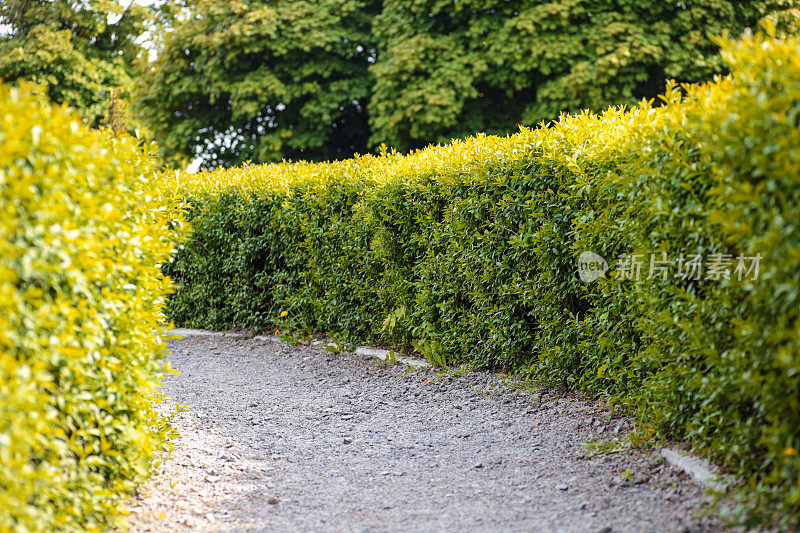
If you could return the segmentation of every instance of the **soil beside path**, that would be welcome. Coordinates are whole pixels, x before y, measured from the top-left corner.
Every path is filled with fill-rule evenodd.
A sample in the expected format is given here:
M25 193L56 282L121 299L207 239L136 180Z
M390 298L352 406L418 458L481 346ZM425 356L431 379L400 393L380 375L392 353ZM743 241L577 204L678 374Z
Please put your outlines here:
M709 499L685 477L657 461L655 454L626 452L585 459L581 443L628 430L625 420L606 423L604 411L570 396L540 398L535 393L507 388L499 375L485 372L446 377L429 370L411 370L348 354L333 355L318 346L296 346L255 338L189 336L170 342L172 363L182 374L166 379L168 396L192 409L177 415L175 424L182 435L174 455L142 491L143 497L132 504L129 520L133 531L535 531L692 531L715 529L708 520L694 517Z

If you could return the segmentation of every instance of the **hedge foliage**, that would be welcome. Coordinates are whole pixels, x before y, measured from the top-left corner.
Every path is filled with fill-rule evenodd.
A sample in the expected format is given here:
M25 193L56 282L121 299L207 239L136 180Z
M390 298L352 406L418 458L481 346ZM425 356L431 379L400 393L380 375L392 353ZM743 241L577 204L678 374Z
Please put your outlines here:
M635 412L662 436L685 439L742 478L735 518L750 523L778 522L785 528L800 522L800 228L800 44L797 37L777 37L773 26L766 24L767 33L719 40L732 75L704 85L668 86L660 106L647 101L632 109L612 108L600 115L582 113L506 138L481 136L404 155L392 153L334 163L251 166L166 179L161 186L186 205L193 232L167 270L181 286L168 305L173 320L187 326L264 328L273 325L411 345L431 360L511 368L537 379L599 394ZM670 273L648 277L645 263L641 280L625 279L621 254L673 259ZM612 263L607 275L589 284L578 279L576 260L583 251L593 251ZM680 255L704 257L702 277L676 277ZM737 262L760 254L759 273L741 276ZM718 264L729 261L729 276L715 276L708 263L715 257Z
M165 417L158 414L160 375L170 369L164 364L165 344L163 340L165 294L171 285L158 266L169 259L176 237L168 228L171 216L158 197L143 193L153 175L154 162L133 138L114 138L105 132L87 129L71 111L47 104L44 97L28 86L16 90L0 84L0 531L102 530L114 525L121 503L151 470L151 458L158 458L172 432Z

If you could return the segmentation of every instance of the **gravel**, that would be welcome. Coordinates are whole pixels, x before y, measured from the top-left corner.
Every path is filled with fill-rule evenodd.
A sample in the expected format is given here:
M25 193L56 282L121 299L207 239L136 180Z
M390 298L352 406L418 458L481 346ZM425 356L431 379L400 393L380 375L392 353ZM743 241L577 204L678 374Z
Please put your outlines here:
M170 342L172 362L181 376L166 378L166 392L174 401L191 407L175 416L175 424L182 435L173 455L130 505L130 524L132 531L298 531L508 531L531 530L566 531L711 531L719 529L707 518L697 518L710 500L687 476L665 465L655 453L629 450L589 458L581 443L628 433L631 420L613 418L597 405L564 393L520 389L502 374L483 372L442 373L421 369L412 370L349 354L331 354L320 346L288 344L261 339L191 336Z

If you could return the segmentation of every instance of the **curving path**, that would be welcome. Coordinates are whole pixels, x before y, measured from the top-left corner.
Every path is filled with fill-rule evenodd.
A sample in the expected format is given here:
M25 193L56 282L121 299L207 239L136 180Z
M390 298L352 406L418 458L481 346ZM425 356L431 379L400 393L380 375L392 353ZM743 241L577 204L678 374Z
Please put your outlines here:
M130 524L133 531L579 531L691 531L715 529L709 522L694 517L708 498L684 476L661 463L654 453L624 452L586 459L580 444L594 438L607 438L630 429L628 420L609 420L599 407L567 395L551 393L545 396L508 386L502 375L487 373L441 374L428 370L412 370L349 354L330 355L322 346L293 346L263 338L189 336L171 342L171 362L182 374L167 379L167 394L192 409L177 415L176 424L182 435L174 455L131 506Z

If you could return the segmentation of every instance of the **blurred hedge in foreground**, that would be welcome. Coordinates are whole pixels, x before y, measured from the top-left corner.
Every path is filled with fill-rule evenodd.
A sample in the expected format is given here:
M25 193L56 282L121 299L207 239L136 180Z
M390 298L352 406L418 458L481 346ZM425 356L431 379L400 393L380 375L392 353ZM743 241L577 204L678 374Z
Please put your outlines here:
M72 112L49 104L29 87L14 90L0 84L0 531L96 530L109 528L121 512L120 504L151 471L151 459L163 450L172 431L155 409L164 363L165 345L162 339L164 297L171 284L161 273L159 265L169 258L176 237L168 231L168 212L157 198L143 193L155 164L133 138L112 138L104 132L86 129Z
M732 75L709 84L667 88L664 107L645 102L637 108L561 117L560 122L505 138L482 136L401 156L364 157L330 164L287 164L240 168L166 179L161 186L187 205L193 233L167 270L181 286L168 305L172 318L183 325L219 328L280 326L411 345L435 362L471 361L479 365L510 368L546 382L564 384L620 402L663 436L687 439L742 478L736 519L751 523L777 521L785 528L800 522L800 185L800 45L796 37L778 38L769 24L767 33L720 41ZM704 258L730 261L728 276L677 277L675 271L635 280L621 274L622 257ZM576 261L582 251L593 251L612 262L606 276L588 284L578 279ZM758 276L737 271L738 260L761 256Z

